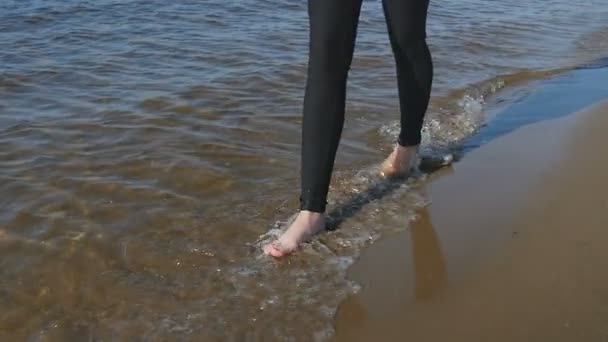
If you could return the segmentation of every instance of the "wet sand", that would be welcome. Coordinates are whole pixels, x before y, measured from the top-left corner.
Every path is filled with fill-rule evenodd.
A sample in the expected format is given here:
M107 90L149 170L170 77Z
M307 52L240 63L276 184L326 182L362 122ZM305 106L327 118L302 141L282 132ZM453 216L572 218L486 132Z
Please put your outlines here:
M450 169L436 174L425 190L432 203L419 213L419 218L409 231L385 237L366 251L350 273L350 277L362 284L362 291L342 304L336 318L336 341L608 341L608 181L608 153L602 149L608 144L608 102L604 101L560 119L533 124L502 137L468 154Z

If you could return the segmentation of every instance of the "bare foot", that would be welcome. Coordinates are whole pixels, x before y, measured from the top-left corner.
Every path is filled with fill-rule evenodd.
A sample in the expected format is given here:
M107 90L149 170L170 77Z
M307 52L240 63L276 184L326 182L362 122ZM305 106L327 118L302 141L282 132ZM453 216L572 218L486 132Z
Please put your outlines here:
M298 248L300 244L306 241L325 228L325 214L307 211L300 211L296 218L287 230L275 241L267 245L263 248L265 254L275 257L282 257L293 252Z
M380 172L383 177L391 178L392 177L398 177L406 175L414 168L415 168L418 161L418 146L411 146L405 147L397 144L392 152L382 164Z

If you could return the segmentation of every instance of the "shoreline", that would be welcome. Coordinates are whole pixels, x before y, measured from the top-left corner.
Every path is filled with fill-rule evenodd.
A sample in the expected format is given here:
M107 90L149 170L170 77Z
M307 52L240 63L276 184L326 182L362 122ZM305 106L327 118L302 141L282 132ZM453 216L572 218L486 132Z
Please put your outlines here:
M405 232L384 237L364 251L348 274L362 286L362 291L343 302L335 318L336 333L332 341L406 340L421 341L462 340L520 341L537 340L570 341L574 340L601 341L608 339L608 273L608 252L604 251L608 236L602 229L608 227L608 200L603 198L606 189L604 177L608 172L608 155L600 150L608 140L604 135L608 128L608 101L604 100L571 115L531 124L502 136L469 153L451 168L437 172L423 188L432 203L419 211L419 219Z

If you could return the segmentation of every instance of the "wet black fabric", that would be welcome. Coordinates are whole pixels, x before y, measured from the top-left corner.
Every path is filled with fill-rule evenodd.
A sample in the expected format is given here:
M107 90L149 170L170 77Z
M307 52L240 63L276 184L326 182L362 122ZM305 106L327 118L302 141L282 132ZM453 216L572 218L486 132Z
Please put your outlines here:
M308 9L310 29L308 71L303 112L301 170L301 210L325 212L326 200L336 153L342 132L344 118L347 77L353 55L362 0L308 0ZM432 59L426 41L426 22L429 0L382 0L391 45L395 57L401 116L401 131L397 142L403 146L411 146L420 144L423 120L429 102L433 73Z

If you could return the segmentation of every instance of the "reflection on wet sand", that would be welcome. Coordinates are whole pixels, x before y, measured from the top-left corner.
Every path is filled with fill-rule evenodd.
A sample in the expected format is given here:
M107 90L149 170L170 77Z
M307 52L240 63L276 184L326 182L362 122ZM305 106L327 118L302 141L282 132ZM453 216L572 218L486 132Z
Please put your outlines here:
M389 338L393 332L384 328L384 324L394 323L398 325L401 318L399 312L405 308L416 311L422 307L417 304L424 304L436 299L437 295L447 288L448 279L446 262L439 237L433 225L428 208L421 208L417 213L417 220L409 226L408 230L378 241L374 253L366 254L353 268L351 277L363 284L363 292L349 298L340 307L336 327L337 333L333 341L370 341L374 336L366 336L368 332L383 331L383 338Z
M415 298L418 300L427 300L433 297L435 293L445 287L447 283L447 275L446 266L438 236L432 224L430 216L427 209L423 208L420 212L420 218L418 222L410 227L410 237L412 241L412 250L415 279Z

